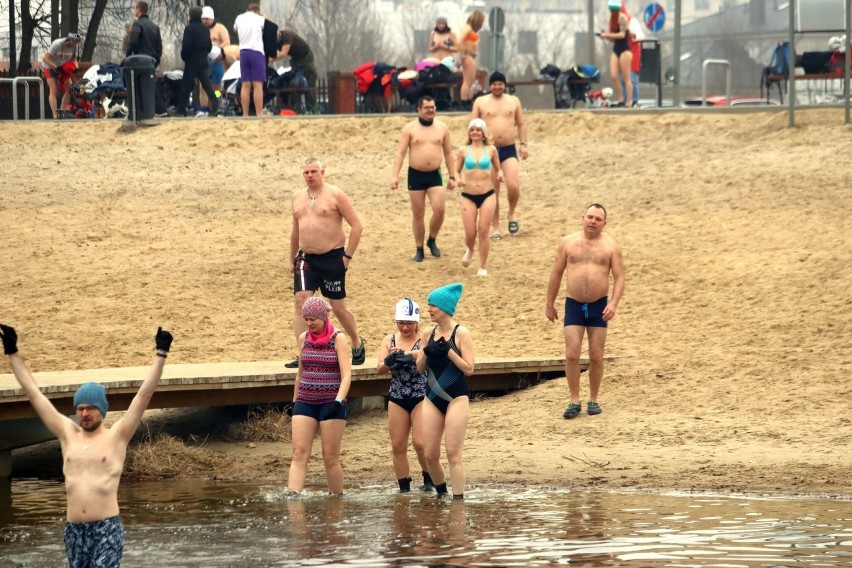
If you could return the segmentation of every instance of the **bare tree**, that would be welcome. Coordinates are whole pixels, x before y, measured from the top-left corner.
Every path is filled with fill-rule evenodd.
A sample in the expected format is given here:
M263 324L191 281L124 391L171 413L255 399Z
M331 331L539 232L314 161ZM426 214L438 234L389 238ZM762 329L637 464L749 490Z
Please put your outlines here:
M19 75L24 75L28 72L32 65L31 54L37 29L45 24L48 18L43 12L44 2L39 2L35 7L35 11L33 12L30 0L19 0L18 8L21 24L20 49L20 55L16 72Z
M386 61L396 56L392 48L385 43L384 23L375 10L373 2L369 0L340 0L336 1L316 0L298 0L295 5L289 22L294 30L305 38L310 45L315 57L319 73L322 74L330 70L353 69L365 61L376 60Z

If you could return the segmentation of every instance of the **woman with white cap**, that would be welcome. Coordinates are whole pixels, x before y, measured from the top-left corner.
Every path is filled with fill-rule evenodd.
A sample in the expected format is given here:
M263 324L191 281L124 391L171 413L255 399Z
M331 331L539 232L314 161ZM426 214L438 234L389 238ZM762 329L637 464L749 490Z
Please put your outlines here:
M351 383L351 351L349 341L345 335L338 332L329 320L330 304L321 297L313 296L305 301L301 311L308 329L300 335L300 350L291 426L292 430L292 458L288 480L288 497L298 497L304 487L313 440L318 430L320 435L329 494L337 496L343 494L343 473L339 458L342 439L348 415L347 397Z
M467 145L459 149L456 158L456 170L460 174L458 185L461 190L461 208L466 248L462 261L463 266L467 267L472 262L477 236L479 237L479 251L480 265L476 276L487 276L487 262L490 248L489 229L497 204L497 197L492 186L492 168L497 174L497 179L502 182L503 178L498 154L488 135L485 121L480 118L475 118L469 122Z
M420 417L427 388L427 376L425 372L417 370L415 362L416 353L421 347L421 339L419 335L420 309L418 304L409 298L404 298L396 304L395 316L397 331L386 336L383 340L377 355L379 373L391 372L391 380L388 399L388 427L392 448L393 464L400 491L404 493L410 491L411 480L408 456L409 435L422 470L424 491L430 491L434 488L426 466L420 423Z
M444 438L445 447L454 499L463 499L466 479L462 458L462 452L469 416L469 388L466 377L472 375L475 367L475 350L470 331L452 319L463 290L462 283L453 283L434 290L428 296L430 318L437 325L421 334L421 343L426 345L417 352L416 362L418 371L427 371L428 390L421 417L425 457L429 472L439 498L448 494L445 472L440 460L440 439Z

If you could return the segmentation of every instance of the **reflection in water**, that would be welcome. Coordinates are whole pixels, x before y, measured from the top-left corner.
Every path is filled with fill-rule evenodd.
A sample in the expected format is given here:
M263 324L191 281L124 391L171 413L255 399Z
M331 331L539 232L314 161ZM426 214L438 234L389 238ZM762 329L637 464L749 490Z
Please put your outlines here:
M285 487L191 482L124 484L119 494L127 533L124 567L189 567L286 566L348 564L362 566L537 566L573 564L588 566L788 566L795 565L846 566L852 564L852 502L843 501L603 493L576 493L565 490L492 486L471 487L463 500L442 499L415 492L402 495L388 488L375 486L353 489L342 498L328 497L319 489L294 502L284 499ZM62 537L65 497L63 484L34 481L15 481L10 488L0 486L0 565L16 567L58 567L66 565Z

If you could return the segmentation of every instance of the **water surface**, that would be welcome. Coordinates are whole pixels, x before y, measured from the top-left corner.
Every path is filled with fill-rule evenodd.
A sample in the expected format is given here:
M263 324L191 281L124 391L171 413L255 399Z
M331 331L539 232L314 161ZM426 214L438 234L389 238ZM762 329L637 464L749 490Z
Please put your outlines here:
M418 492L400 495L390 487L368 486L352 489L342 498L327 497L318 488L296 502L284 499L284 486L203 482L124 483L119 494L127 534L123 567L354 566L545 566L568 564L587 566L852 566L852 501L580 492L553 488L480 485L469 488L465 500L440 499ZM4 567L67 567L62 540L65 495L63 484L38 481L15 481L0 510L0 565Z

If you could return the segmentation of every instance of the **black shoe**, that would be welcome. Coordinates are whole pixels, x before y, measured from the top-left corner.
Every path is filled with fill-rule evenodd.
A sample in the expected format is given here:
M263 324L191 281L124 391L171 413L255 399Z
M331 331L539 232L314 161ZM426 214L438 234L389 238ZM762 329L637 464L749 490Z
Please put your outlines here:
M360 337L361 346L357 348L352 348L352 365L360 365L364 364L366 356L365 341Z
M580 414L581 410L581 403L575 403L571 402L566 409L563 414L563 418L567 419L571 419L576 417Z
M418 247L415 254L411 260L415 262L423 262L425 257L423 247Z
M187 111L178 109L176 106L169 106L166 111L169 116L176 117L184 117L186 116L186 112Z
M441 253L440 249L436 246L435 238L429 237L427 240L427 245L433 257L439 258L441 257Z
M285 369L286 368L298 368L299 364L299 360L298 355L294 360L284 364Z

